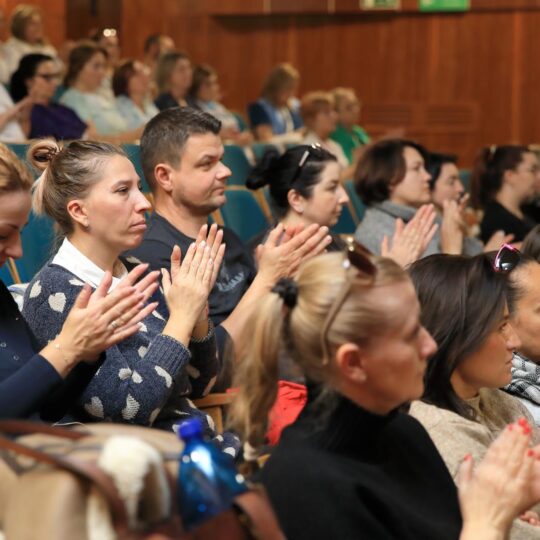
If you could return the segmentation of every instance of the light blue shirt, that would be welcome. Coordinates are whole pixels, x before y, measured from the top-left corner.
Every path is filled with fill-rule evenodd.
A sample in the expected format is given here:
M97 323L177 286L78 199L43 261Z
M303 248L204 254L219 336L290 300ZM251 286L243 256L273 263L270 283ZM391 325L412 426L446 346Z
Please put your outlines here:
M128 124L117 109L115 101L108 100L98 93L93 93L81 92L73 88L69 88L60 99L61 103L73 109L81 119L94 125L98 133L105 136L116 135L129 130Z
M129 130L133 130L147 123L152 118L160 112L151 100L144 100L142 111L128 96L122 95L117 97L116 98L116 107L126 122Z

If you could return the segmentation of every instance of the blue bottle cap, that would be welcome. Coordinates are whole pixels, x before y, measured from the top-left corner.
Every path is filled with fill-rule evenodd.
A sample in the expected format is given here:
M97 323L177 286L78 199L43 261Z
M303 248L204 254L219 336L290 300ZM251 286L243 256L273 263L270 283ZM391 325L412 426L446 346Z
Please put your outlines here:
M183 440L187 440L196 437L201 437L203 432L203 426L201 420L197 418L193 418L182 422L179 426L178 433Z

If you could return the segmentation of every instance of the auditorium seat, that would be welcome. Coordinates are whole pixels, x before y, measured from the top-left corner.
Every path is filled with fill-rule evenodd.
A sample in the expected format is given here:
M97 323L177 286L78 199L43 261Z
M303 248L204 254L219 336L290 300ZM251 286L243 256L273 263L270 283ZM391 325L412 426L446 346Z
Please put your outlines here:
M355 214L359 223L363 218L365 213L366 207L357 193L354 186L354 182L352 180L348 180L344 182L345 188L349 197Z
M229 186L245 186L245 182L251 170L251 166L244 151L240 146L232 145L224 145L224 156L221 162L231 169L232 175L227 182Z
M269 227L270 223L251 192L245 188L237 186L232 186L227 189L226 194L227 202L220 210L224 225L232 229L240 238L243 242L247 242L265 229Z

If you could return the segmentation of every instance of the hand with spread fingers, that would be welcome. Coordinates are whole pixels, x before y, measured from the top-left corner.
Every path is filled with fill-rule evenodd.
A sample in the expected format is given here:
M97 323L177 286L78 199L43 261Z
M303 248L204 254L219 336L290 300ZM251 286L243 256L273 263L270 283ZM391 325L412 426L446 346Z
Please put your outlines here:
M535 470L538 466L536 450L528 448L531 430L525 423L509 425L490 446L484 458L475 469L471 455L466 456L460 468L458 478L459 498L464 524L460 540L476 540L480 538L487 540L504 540L514 519L527 510L538 501L528 488L534 481Z
M184 344L188 343L197 322L207 321L206 308L208 297L217 277L217 270L223 258L225 247L222 243L222 232L212 226L207 236L208 227L203 225L195 243L191 244L182 260L179 246L174 246L171 258L171 267L170 272L162 268L162 282L165 296L170 312L170 318L162 334L170 335Z
M65 375L80 361L84 360L88 361L97 359L101 352L136 333L139 328L139 322L147 316L157 307L157 302L145 305L149 292L156 289L155 276L147 281L141 290L132 284L146 269L146 265L140 265L130 273L123 285L115 288L112 292L108 293L112 280L111 272L107 272L100 284L93 293L89 285L85 285L79 294L58 336L42 350L41 354L54 366L61 375Z
M401 219L397 219L391 247L389 245L389 238L385 236L381 244L381 256L390 258L394 260L404 268L405 268L421 257L438 228L438 225L434 223L436 216L434 205L422 205L417 211L412 219L405 225Z
M282 224L278 224L270 233L265 243L257 247L256 256L259 266L258 273L264 276L272 283L283 277L291 276L296 272L302 262L325 251L332 240L327 227L313 224L304 229L302 225L285 228Z

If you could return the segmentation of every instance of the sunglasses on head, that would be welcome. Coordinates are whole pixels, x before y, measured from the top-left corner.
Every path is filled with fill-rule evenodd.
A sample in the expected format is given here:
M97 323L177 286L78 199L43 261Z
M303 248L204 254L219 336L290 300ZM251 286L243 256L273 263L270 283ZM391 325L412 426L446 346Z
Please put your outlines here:
M519 250L515 248L510 244L504 243L498 251L492 264L494 271L503 273L507 273L513 270L519 263L521 259L521 254Z
M349 276L345 282L342 288L336 296L334 302L330 308L322 328L321 335L321 346L323 353L322 365L326 365L330 361L330 357L328 339L328 332L338 313L345 301L352 287L354 281L358 278L367 278L366 285L371 285L376 274L377 270L371 259L372 255L369 250L357 242L353 242L347 249L343 263L343 267L347 270L353 266L359 273Z

